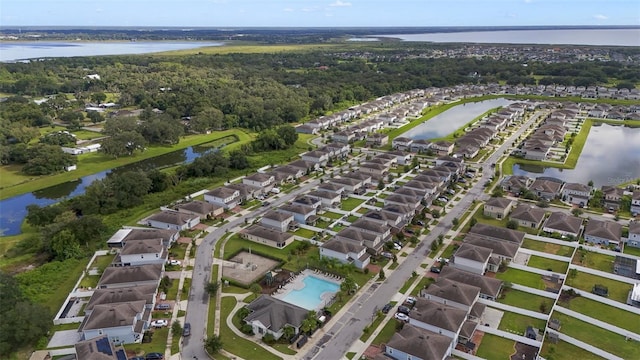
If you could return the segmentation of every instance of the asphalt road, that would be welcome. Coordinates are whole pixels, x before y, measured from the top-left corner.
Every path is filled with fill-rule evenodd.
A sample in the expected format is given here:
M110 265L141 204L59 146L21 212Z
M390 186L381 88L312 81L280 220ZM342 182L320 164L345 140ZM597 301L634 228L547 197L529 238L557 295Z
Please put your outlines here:
M451 223L454 218L460 218L465 211L470 207L473 200L486 198L490 195L483 193L483 183L493 175L496 170L489 165L496 162L511 147L511 143L528 129L531 124L545 113L536 112L483 163L483 178L478 181L458 203L451 208L448 212L421 242L416 248L388 277L384 282L373 286L359 296L358 300L352 304L347 313L333 326L326 333L304 357L304 359L325 360L334 360L341 359L351 346L358 340L364 329L371 321L373 314L391 300L392 296L396 294L413 272L422 270L419 266L425 256L423 249L430 249L431 243L441 234L445 234L452 227Z

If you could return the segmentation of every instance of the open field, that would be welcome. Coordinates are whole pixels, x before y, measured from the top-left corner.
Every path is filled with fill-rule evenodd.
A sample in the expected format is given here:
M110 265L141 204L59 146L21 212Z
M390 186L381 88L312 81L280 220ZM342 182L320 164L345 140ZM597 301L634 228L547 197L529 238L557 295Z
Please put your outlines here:
M601 349L610 353L626 359L630 359L637 358L639 343L632 341L627 341L624 336L611 332L591 324L557 312L553 312L552 317L560 320L561 324L560 332Z
M218 55L238 53L273 53L293 51L304 51L319 50L337 46L330 44L301 44L273 45L253 44L245 42L235 42L231 41L222 46L210 46L198 48L162 52L151 54L151 56L178 56L202 54L214 54Z
M570 300L568 303L564 302L560 303L560 305L585 315L630 331L640 335L640 315L610 306L603 303L582 297L577 297Z
M496 278L513 283L521 285L530 287L536 289L545 290L545 285L542 279L541 275L526 271L513 268L509 268L504 272L499 272L496 274Z
M591 292L593 288L593 286L597 284L606 286L608 289L609 298L626 304L628 294L632 287L632 285L618 281L601 277L583 272L579 272L574 276L568 276L564 284L584 291Z
M504 298L498 299L498 302L517 307L528 310L540 312L541 309L545 309L544 313L549 313L554 302L553 299L544 297L513 289L509 289L507 290L503 289L503 293L505 294Z
M569 265L567 262L556 260L534 255L531 255L527 264L528 266L551 271L564 274L567 270Z
M476 354L476 356L489 360L502 360L509 359L511 355L515 353L515 342L511 340L494 335L485 333Z
M522 244L523 248L544 252L555 255L570 257L573 255L574 248L570 246L564 246L541 241L534 240L525 238Z

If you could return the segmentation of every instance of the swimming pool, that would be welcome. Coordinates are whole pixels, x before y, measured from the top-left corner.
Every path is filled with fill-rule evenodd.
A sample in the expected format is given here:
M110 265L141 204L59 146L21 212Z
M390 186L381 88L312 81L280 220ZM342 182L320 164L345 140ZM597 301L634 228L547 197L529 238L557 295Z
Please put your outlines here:
M307 275L302 281L305 287L297 290L292 290L281 299L281 300L301 307L310 310L317 310L326 305L324 301L330 299L339 289L339 284L311 275Z

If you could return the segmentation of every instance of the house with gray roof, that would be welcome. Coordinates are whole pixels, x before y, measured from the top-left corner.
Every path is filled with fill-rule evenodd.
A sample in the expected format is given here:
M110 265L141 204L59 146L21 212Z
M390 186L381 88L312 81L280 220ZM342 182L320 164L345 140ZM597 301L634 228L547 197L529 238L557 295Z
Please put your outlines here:
M210 219L222 214L224 212L224 208L222 206L207 202L198 200L194 200L189 202L177 205L176 207L176 211L190 215L195 215L199 216L201 220Z
M163 273L164 268L163 264L149 264L149 265L118 267L108 267L104 270L98 283L97 288L101 289L108 288L114 288L145 285L153 285L158 286Z
M341 263L352 264L359 269L364 269L370 263L370 256L367 251L367 247L356 241L334 237L320 246L320 258L325 257L335 259Z
M255 173L250 175L243 178L242 183L246 185L260 189L263 194L270 192L275 185L275 176L270 174L262 173Z
M614 245L619 245L622 234L622 225L616 222L610 221L602 221L594 219L590 219L587 223L584 232L584 240L594 245L601 245L605 246Z
M329 160L329 153L321 150L314 150L306 153L305 153L301 156L302 160L313 163L317 164L320 166L325 166Z
M566 183L563 188L562 193L562 200L568 203L573 205L577 205L582 207L587 206L589 200L591 196L592 188L586 185L579 183Z
M292 204L287 204L280 207L279 211L293 215L295 221L300 224L308 224L317 213L317 209L313 207L294 203Z
M204 198L206 202L223 207L225 209L230 209L234 208L239 205L241 201L240 194L239 190L226 187L219 187L204 194Z
M546 200L551 200L559 196L563 187L563 183L559 181L556 181L544 178L538 178L530 185L529 190L537 196Z
M314 208L317 210L322 204L320 199L313 197L311 197L305 194L306 195L300 195L295 198L292 203L295 205L301 205Z
M504 191L519 194L523 189L528 189L533 181L531 178L524 176L518 176L514 175L506 178L502 181L501 185Z
M384 199L384 205L386 206L391 205L395 205L406 206L414 210L418 209L421 205L421 199L413 197L396 194L392 194Z
M446 279L438 279L435 283L431 284L428 288L421 290L420 295L422 298L465 310L467 311L475 305L480 295L480 288L470 285Z
M244 202L249 201L263 194L262 188L254 186L248 185L245 183L232 183L225 186L231 189L238 190L240 197L240 203Z
M506 218L510 211L513 205L513 201L509 199L501 197L492 197L486 201L483 207L483 214L486 216L498 219L502 219Z
M331 178L330 183L340 186L344 189L343 193L354 193L358 191L364 187L363 181L355 179L342 177L340 178Z
M454 344L459 342L460 333L464 324L467 320L468 311L421 298L417 298L414 306L409 315L409 324L430 331L446 336L453 339ZM469 334L464 334L470 336Z
M109 339L107 335L106 336L98 337L87 340L80 341L74 345L75 351L75 359L84 360L127 360L127 355L123 347L114 345Z
M571 236L576 239L578 238L581 232L582 228L583 219L579 217L574 216L561 212L552 212L548 219L544 222L543 231L547 233L558 233L562 236Z
M328 192L337 194L341 194L345 191L344 185L339 184L334 182L325 182L317 186L317 191Z
M625 245L626 246L634 247L636 248L640 248L640 221L630 221L629 224L629 230L628 239Z
M497 272L500 264L503 262L511 262L515 257L520 247L519 243L512 242L500 239L482 237L472 233L470 233L465 236L464 241L465 243L485 248L491 249L492 251L487 270L493 272Z
M181 231L191 229L200 223L200 217L196 215L187 214L176 211L167 210L163 210L146 218L144 221L148 226L160 229L164 229Z
M261 225L265 227L280 231L281 232L286 232L289 228L290 224L294 221L294 217L292 213L287 213L275 210L270 210L264 214L261 220Z
M540 208L530 204L522 203L517 206L509 216L511 220L515 220L518 224L518 225L526 228L537 229L541 226L543 221L545 218L545 211Z
M451 266L459 269L477 274L483 275L488 269L492 253L491 249L470 244L465 242L460 246L452 256L452 260L449 266Z
M268 295L263 294L245 307L251 312L243 321L252 327L254 334L261 337L267 334L273 335L276 340L282 338L284 326L292 326L295 330L295 334L300 333L300 328L309 311L301 307L283 301Z
M95 289L84 310L86 317L90 314L95 306L109 304L125 303L143 300L145 301L145 307L149 309L153 309L157 292L157 286L153 285L140 285L138 286L132 286L116 288L111 288Z
M364 214L362 217L366 220L381 223L379 224L384 224L392 228L401 229L406 223L402 215L395 213L383 211L376 211L372 210Z
M484 238L503 240L513 242L519 244L521 244L524 238L525 233L520 231L495 226L482 223L477 223L471 228L470 232L480 237L486 237Z
M240 232L240 236L246 239L262 244L281 249L285 247L294 241L294 235L290 233L284 232L256 224L254 224L245 229Z
M162 264L166 262L168 254L166 247L165 247L161 238L156 239L138 240L128 240L114 260L112 265L121 266L133 266L151 264Z
M162 239L163 243L166 247L170 247L179 237L179 231L175 230L155 229L138 227L140 228L129 227L118 230L107 242L108 248L121 248L130 240L153 240L158 238Z
M370 254L376 255L380 253L384 244L382 234L364 231L356 227L351 226L342 230L335 235L336 238L345 240L354 241L359 244L363 245L368 248Z
M498 279L485 276L466 271L450 266L445 266L438 276L438 282L442 279L448 279L453 281L462 283L480 288L480 298L491 300L497 299L501 291L503 282Z
M85 318L79 329L82 333L84 341L106 335L111 343L116 344L128 344L141 342L143 334L151 317L151 310L147 308L145 300L139 300L130 302L113 304L95 305L90 315Z
M372 234L381 237L381 241L385 242L389 240L391 236L390 227L384 224L372 221L366 219L362 217L352 223L350 227L357 229L360 231Z
M392 140L392 148L398 150L407 151L411 149L411 145L413 141L413 139L405 137L397 137Z
M407 360L412 359L419 360L442 360L449 359L452 352L455 347L455 343L449 337L408 324L405 324L400 331L396 332L384 347L384 354L386 359Z

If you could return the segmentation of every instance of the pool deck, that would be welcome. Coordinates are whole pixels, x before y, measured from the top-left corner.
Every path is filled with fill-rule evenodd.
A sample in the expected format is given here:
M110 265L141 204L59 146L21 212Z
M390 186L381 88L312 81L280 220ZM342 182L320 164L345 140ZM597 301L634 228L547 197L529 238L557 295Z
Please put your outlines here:
M287 296L292 290L301 290L305 287L304 280L307 276L312 276L334 283L339 286L341 285L342 278L329 274L327 274L317 270L306 269L296 276L291 278L285 285L272 294L273 297L281 300ZM336 293L328 291L321 294L320 296L321 300L319 304L328 303Z

